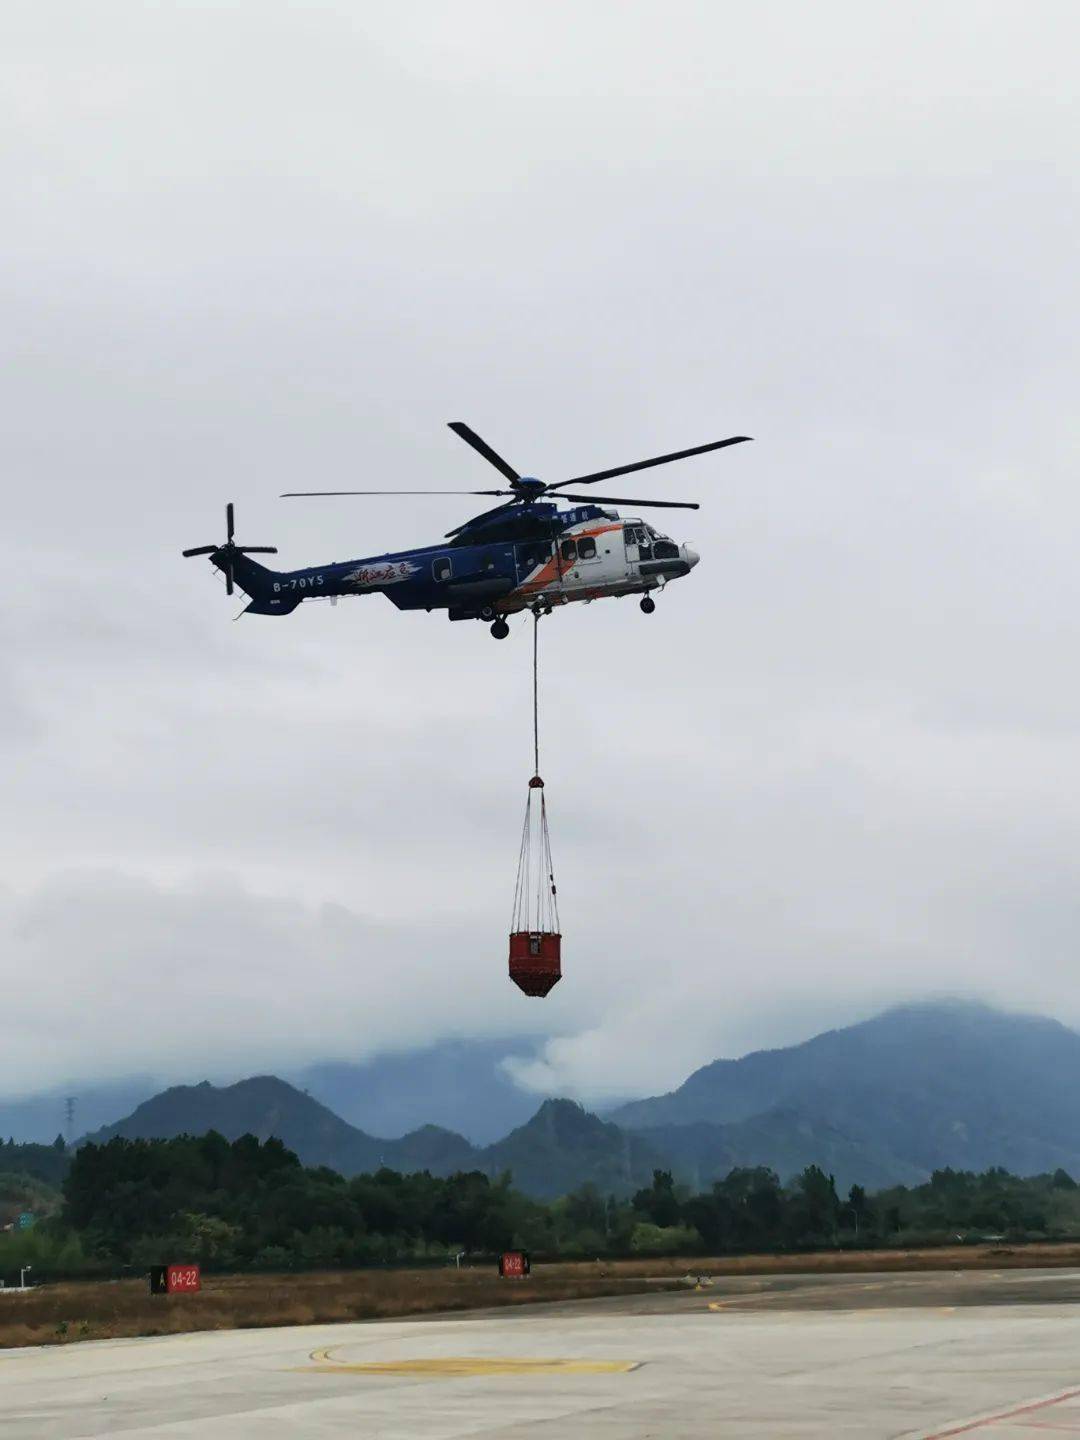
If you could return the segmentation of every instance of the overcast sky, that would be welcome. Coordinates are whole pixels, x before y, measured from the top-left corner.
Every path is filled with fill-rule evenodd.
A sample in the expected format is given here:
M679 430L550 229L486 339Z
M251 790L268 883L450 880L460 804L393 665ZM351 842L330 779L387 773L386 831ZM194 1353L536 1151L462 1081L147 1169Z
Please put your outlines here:
M1080 689L1077 11L1070 3L474 3L20 3L5 7L0 138L0 344L4 349L0 644L0 1095L139 1071L186 1081L361 1056L467 1034L549 1036L529 1085L593 1099L669 1088L704 1060L789 1042L905 998L956 990L1080 1023ZM551 480L742 432L756 443L620 481L626 493L702 501L662 522L703 559L645 618L632 600L573 608L544 625L544 764L565 938L563 983L542 1003L508 984L505 949L530 750L528 622L496 645L483 627L397 611L380 596L240 621L215 572L180 549L223 539L225 501L236 501L240 541L279 545L282 569L430 543L472 511L468 499L281 501L286 488L490 486L494 474L444 424L467 420L519 469Z

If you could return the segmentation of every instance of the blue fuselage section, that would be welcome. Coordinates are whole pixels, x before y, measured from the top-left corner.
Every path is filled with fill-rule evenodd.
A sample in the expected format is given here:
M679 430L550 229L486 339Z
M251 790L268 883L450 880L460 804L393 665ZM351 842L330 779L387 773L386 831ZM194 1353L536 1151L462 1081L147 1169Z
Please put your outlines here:
M615 511L585 504L562 512L554 504L534 503L519 509L505 509L480 518L440 544L284 572L268 570L240 552L231 555L224 549L211 554L211 562L224 571L231 562L236 582L251 596L248 613L288 614L306 599L335 599L341 596L383 592L400 610L447 610L451 619L486 618L538 604L544 605L650 589L688 571L696 556L688 562L686 550L637 521L622 522Z

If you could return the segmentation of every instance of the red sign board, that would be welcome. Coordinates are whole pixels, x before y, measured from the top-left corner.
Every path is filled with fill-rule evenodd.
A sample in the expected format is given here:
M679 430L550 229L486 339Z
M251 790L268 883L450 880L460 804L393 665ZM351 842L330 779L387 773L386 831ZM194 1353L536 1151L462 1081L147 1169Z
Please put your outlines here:
M499 1274L504 1278L523 1278L529 1274L530 1270L529 1258L525 1252L519 1251L506 1252L500 1257L499 1266Z
M181 1265L176 1264L166 1266L166 1285L167 1293L176 1293L195 1292L201 1289L200 1267L196 1264Z

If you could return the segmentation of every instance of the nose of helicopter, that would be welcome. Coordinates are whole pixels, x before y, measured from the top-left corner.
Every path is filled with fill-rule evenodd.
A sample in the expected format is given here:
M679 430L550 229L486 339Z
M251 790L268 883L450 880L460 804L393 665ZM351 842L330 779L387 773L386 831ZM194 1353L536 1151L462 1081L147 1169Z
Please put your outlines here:
M683 554L686 562L691 570L699 563L700 555L694 550L685 544L683 547Z

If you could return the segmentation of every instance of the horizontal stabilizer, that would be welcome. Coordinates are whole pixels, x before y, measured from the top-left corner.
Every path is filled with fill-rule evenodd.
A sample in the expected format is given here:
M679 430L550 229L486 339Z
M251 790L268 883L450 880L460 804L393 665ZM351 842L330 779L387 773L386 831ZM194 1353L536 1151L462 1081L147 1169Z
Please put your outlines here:
M304 596L291 594L253 599L243 613L269 615L282 615L291 613L301 602Z

